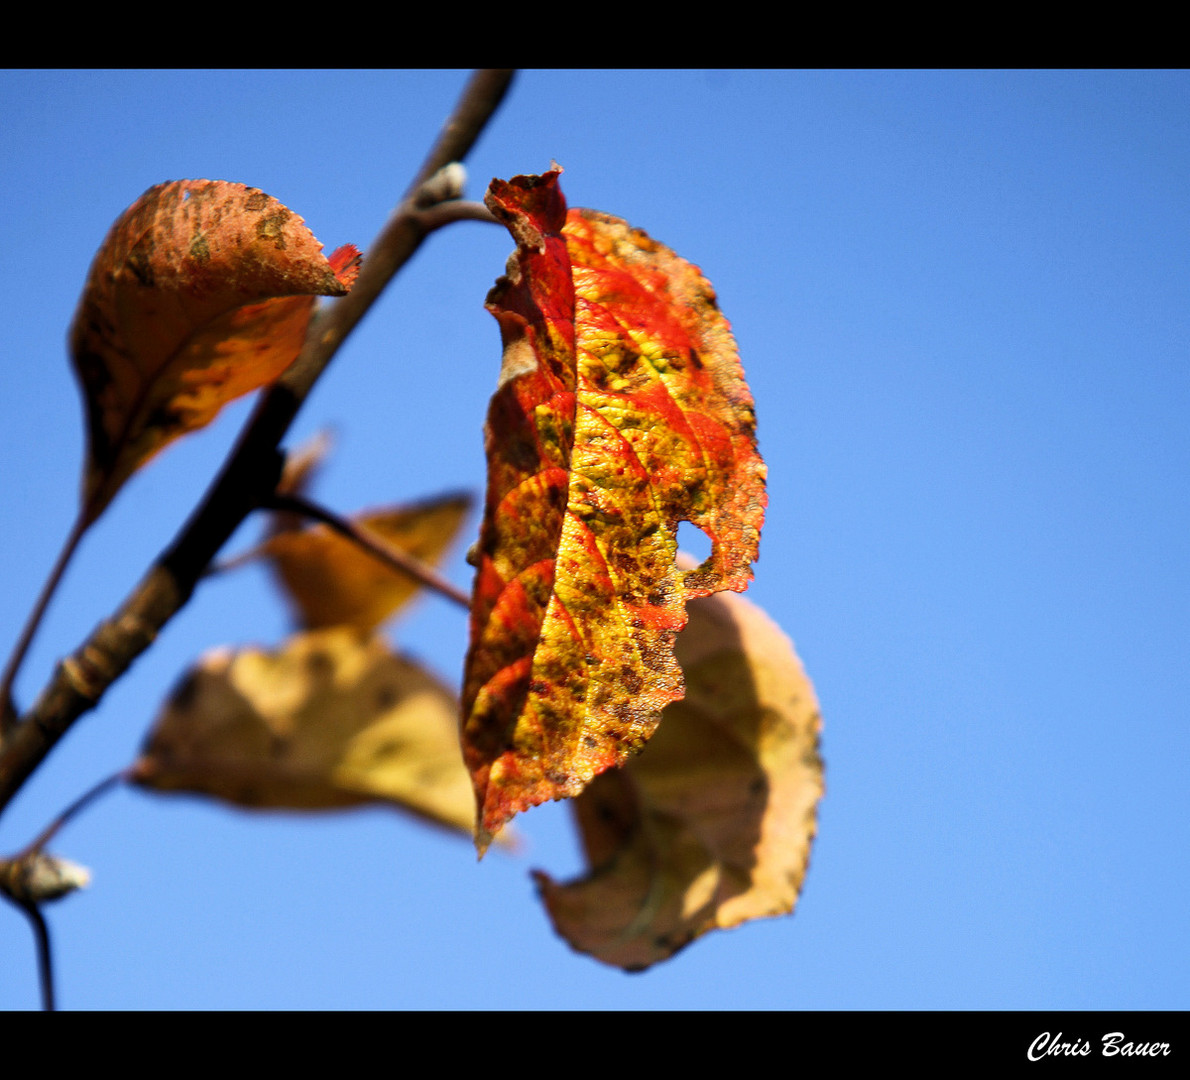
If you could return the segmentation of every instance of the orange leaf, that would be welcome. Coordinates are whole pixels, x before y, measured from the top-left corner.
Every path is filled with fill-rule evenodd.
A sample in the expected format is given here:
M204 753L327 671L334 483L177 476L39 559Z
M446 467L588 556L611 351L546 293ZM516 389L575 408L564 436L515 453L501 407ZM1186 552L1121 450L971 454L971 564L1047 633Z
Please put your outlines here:
M270 557L303 626L309 629L347 624L361 631L372 631L409 600L421 586L415 579L383 562L346 537L322 524L305 529L279 532L261 544L260 553ZM435 565L453 541L472 503L469 494L450 494L415 504L358 514L352 522L427 564Z
M567 212L554 170L542 176L492 182L485 201L516 238L517 251L487 301L501 328L504 350L499 386L490 406L485 437L489 469L486 508L479 543L463 701L463 746L479 802L479 851L515 813L549 799L574 796L593 776L622 763L651 737L663 706L682 697L682 675L672 651L673 638L686 622L685 600L723 589L742 591L751 579L766 502L763 464L756 450L754 411L729 328L701 271L622 220L582 209ZM675 567L677 526L682 519L698 525L713 541L705 564L687 572Z
M742 598L726 594L692 601L689 624L679 636L676 650L688 683L685 700L667 705L661 726L644 752L621 769L600 775L573 803L591 870L585 878L561 886L540 871L534 874L556 930L576 949L609 964L637 971L668 957L705 932L791 911L801 889L816 828L816 807L824 789L818 749L820 718L816 697L789 640L761 610Z
M471 833L473 799L457 743L457 703L453 694L419 664L392 653L381 638L365 639L347 628L298 634L277 650L216 650L203 657L166 703L131 774L136 783L153 790L198 793L255 809L322 810L380 801L393 803L437 823Z
M83 484L83 521L94 522L129 476L173 439L208 424L224 404L273 381L298 356L316 295L344 296L358 274L358 252L348 244L327 259L303 220L267 194L238 183L186 179L152 187L116 222L94 260L70 333L73 364L84 393L89 431L89 457Z

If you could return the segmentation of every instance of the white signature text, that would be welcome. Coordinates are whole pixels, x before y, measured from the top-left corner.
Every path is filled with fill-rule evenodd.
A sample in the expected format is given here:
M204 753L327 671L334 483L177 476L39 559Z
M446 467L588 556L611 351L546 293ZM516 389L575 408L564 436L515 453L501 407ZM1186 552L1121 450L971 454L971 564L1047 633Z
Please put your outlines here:
M1087 1056L1092 1054L1094 1044L1088 1040L1076 1037L1069 1041L1064 1041L1062 1032L1055 1033L1043 1032L1034 1039L1028 1050L1028 1060L1036 1061L1055 1056ZM1110 1032L1102 1035L1100 1054L1105 1057L1119 1056L1169 1056L1171 1044L1164 1042L1143 1042L1125 1041L1124 1032Z

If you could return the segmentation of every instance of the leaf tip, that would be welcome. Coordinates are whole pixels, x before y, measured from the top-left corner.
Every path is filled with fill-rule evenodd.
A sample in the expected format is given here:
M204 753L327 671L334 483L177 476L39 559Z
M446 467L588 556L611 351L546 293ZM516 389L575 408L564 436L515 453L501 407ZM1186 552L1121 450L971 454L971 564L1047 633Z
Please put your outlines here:
M336 279L343 287L345 294L352 288L357 280L363 256L359 249L353 244L348 243L339 247L329 256L328 261Z
M508 180L492 179L484 198L485 205L508 229L520 246L539 251L543 250L543 236L548 233L559 233L566 221L567 203L558 184L558 178L563 170L556 162L551 162L551 169L540 175L517 175Z

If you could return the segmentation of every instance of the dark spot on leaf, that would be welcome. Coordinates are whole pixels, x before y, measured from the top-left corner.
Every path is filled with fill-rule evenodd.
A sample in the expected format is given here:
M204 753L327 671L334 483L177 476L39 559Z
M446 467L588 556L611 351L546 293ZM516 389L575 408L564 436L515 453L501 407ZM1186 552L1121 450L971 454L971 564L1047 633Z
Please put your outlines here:
M144 430L154 432L158 437L158 445L162 442L163 438L171 435L183 427L181 419L168 402L164 402L147 415L143 426Z
M245 202L245 209L251 211L257 211L265 209L269 204L270 200L269 196L263 192L255 189L248 197Z
M126 264L141 285L147 287L152 287L155 282L155 277L146 252L135 250L128 254Z
M284 226L292 214L286 209L281 209L263 218L257 223L256 234L259 239L272 241L279 250L284 250L286 246L284 234Z
M402 740L396 739L391 739L379 744L372 749L371 756L372 760L377 761L386 758L397 756L405 749L405 744Z
M206 263L210 258L210 250L205 235L201 233L197 233L191 242L188 254L191 258L200 263Z
M289 749L290 741L287 737L274 733L270 737L269 754L273 759L279 759L285 756Z
M335 664L333 658L323 651L312 651L305 659L305 666L308 673L316 679L327 680L333 675Z

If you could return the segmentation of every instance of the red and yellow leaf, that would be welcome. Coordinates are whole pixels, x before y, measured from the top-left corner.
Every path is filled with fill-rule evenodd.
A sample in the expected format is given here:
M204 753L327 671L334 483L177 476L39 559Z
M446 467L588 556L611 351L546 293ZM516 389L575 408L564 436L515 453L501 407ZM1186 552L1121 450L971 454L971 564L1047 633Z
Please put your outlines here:
M298 634L276 651L253 649L211 651L191 670L163 708L132 771L132 779L147 789L202 794L245 807L280 810L322 810L374 802L389 802L436 823L471 834L474 800L458 747L456 697L418 663L393 653L381 638L364 638L346 627Z
M692 601L689 623L678 638L676 651L686 677L686 698L666 707L659 730L643 753L618 770L599 775L573 803L591 872L585 878L561 885L540 871L534 874L555 929L577 950L627 970L640 970L666 958L706 932L792 911L801 890L816 829L816 806L823 792L823 772L818 750L820 716L816 697L788 638L759 608L740 597L725 594Z
M766 502L764 465L756 450L754 409L727 321L717 307L714 291L698 269L620 219L586 210L567 210L555 171L491 184L485 201L517 241L517 251L487 301L501 328L504 350L499 385L490 405L485 438L489 469L485 516L478 545L470 644L464 680L463 747L477 795L479 851L515 813L550 799L574 796L596 775L621 764L651 737L663 707L682 696L682 674L673 654L673 639L686 622L685 601L723 589L742 591L751 579ZM684 519L700 527L712 540L712 555L697 569L682 572L675 566L677 527Z
M165 183L150 189L116 222L94 260L70 333L73 364L84 394L90 447L83 485L83 514L86 524L98 517L127 478L168 443L209 423L225 403L275 380L297 357L317 295L344 296L358 274L358 251L348 244L328 258L302 219L265 193L245 185L221 181L189 180Z

